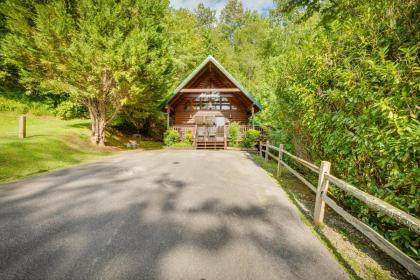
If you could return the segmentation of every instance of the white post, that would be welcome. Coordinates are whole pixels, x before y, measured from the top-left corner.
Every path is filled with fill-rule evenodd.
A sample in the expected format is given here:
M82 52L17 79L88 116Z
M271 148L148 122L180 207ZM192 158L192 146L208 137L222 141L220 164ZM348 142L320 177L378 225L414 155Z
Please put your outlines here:
M314 224L319 225L323 224L324 215L325 209L325 202L323 198L323 194L325 193L326 194L328 190L329 185L329 181L326 177L325 174L329 174L331 165L330 162L326 161L322 161L321 163L319 176L317 189L315 206L314 215Z
M23 139L24 138L26 137L26 117L25 115L21 115L19 118L19 138Z
M279 147L278 159L277 172L277 177L280 177L281 173L281 163L280 163L283 159L283 153L284 145L282 144L280 144Z
M269 161L268 160L269 144L270 146L268 139L266 143L265 156L265 161Z

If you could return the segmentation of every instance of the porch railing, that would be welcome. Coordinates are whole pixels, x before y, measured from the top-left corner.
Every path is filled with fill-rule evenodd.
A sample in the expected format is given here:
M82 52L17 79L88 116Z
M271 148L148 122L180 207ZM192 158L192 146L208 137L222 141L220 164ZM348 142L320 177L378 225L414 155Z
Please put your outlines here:
M183 125L175 125L171 126L171 128L177 130L180 135L181 139L184 140L187 132L191 131L194 138L196 134L196 130L197 126L194 124L185 124ZM259 130L261 134L263 139L264 132L262 128L257 126L256 125L253 129L250 125L240 125L240 137L242 137L248 130L252 129ZM226 125L223 132L223 136L226 138L229 138L228 127L227 125Z
M196 133L196 125L192 124L186 124L184 125L175 125L171 126L171 128L177 130L179 134L181 139L184 140L185 140L185 136L190 130L192 133L193 137L193 139Z
M262 128L258 126L254 126L254 129L252 126L248 125L240 125L240 136L242 137L246 132L247 131L251 129L252 129L259 131L262 135L264 132Z

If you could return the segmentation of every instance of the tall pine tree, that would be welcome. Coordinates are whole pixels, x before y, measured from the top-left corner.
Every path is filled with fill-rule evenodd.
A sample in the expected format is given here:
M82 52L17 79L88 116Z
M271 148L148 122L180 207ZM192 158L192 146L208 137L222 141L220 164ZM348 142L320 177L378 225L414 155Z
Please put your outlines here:
M152 101L156 102L167 91L168 79L172 74L172 59L168 53L169 44L166 19L169 5L167 0L126 0L116 1L110 0L44 1L40 3L35 1L18 1L8 0L1 5L1 11L5 18L6 26L10 31L2 41L1 49L6 62L14 65L18 68L21 82L28 87L68 94L78 100L88 108L92 124L92 141L99 145L105 145L105 129L126 103L135 102L138 107L149 106Z

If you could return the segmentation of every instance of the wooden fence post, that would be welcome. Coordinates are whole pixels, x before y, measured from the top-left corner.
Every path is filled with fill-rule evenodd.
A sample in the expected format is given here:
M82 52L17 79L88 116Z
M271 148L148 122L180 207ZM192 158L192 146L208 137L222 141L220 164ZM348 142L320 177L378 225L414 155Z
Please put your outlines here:
M330 172L330 166L331 166L330 162L326 161L322 161L321 163L317 189L315 206L314 213L314 222L316 225L320 225L323 223L325 207L325 202L323 198L323 193L327 193L329 185L329 181L325 176L325 174L329 174Z
M19 118L19 138L23 138L22 139L26 137L26 117L25 115L21 115Z
M278 158L277 173L277 177L280 177L281 173L281 163L280 163L283 159L283 152L284 146L285 145L281 144L279 146Z
M260 139L259 144L259 154L261 158L262 156L262 146L261 142L262 142Z
M269 144L270 146L268 139L266 142L265 157L265 161L269 161L268 160Z

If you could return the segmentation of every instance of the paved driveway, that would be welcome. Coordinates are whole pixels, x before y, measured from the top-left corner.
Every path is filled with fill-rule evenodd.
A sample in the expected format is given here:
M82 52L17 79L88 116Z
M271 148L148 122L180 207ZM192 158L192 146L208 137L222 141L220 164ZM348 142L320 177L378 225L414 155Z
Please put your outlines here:
M231 151L189 151L161 150L126 154L73 168L56 172L17 183L0 186L0 279L192 279L196 280L231 279L347 279L346 275L333 257L300 220L296 209L288 200L286 195L267 174L252 161L246 153Z

